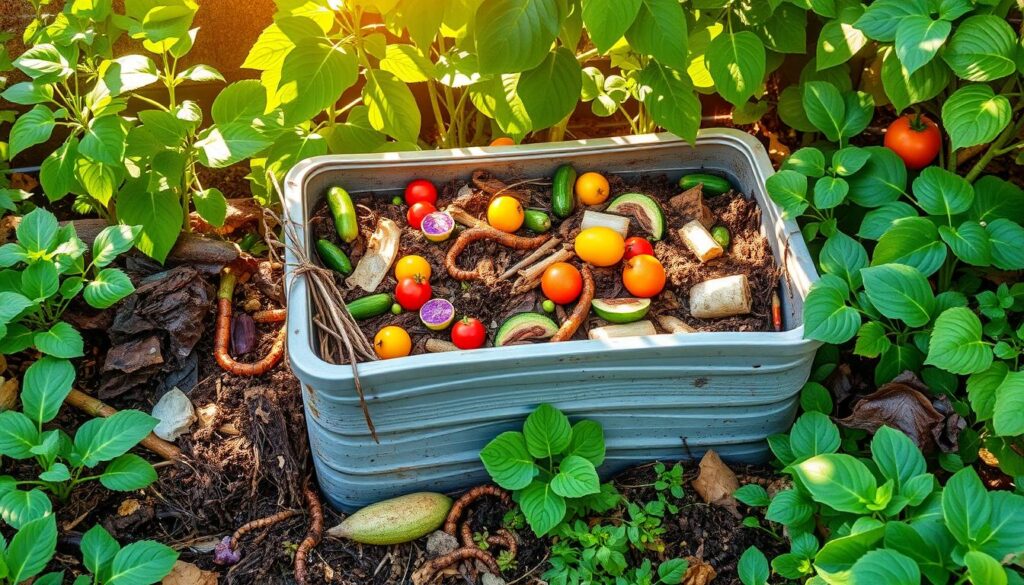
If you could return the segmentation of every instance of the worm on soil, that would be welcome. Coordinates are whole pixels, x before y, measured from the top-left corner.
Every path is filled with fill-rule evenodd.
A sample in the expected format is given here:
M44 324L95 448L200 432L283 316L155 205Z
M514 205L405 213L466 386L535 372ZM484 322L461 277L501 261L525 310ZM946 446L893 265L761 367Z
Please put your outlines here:
M504 246L518 250L531 250L540 246L549 239L551 235L543 235L531 238L522 237L506 233L490 227L481 227L469 229L460 234L455 243L449 250L445 262L445 266L450 276L461 281L473 280L480 277L478 270L464 270L458 267L457 263L458 257L470 244L482 240L493 240Z
M310 527L304 539L299 545L295 555L294 564L295 581L299 585L307 584L306 575L306 565L308 556L311 551L322 539L324 519L320 501L315 491L308 483L303 487L311 519Z
M564 322L556 333L549 341L555 342L566 341L572 338L589 314L591 307L591 303L595 294L595 285L592 274L588 266L584 264L582 269L583 285L583 289L575 307L568 319Z

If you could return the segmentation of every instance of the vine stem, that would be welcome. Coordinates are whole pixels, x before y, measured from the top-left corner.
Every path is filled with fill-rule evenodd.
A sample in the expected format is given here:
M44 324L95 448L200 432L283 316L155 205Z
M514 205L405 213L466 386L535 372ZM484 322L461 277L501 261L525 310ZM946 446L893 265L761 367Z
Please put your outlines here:
M1003 147L1011 140L1017 136L1024 127L1024 116L1020 116L1022 117L1014 124L1008 126L989 146L984 154L965 177L967 181L973 183L992 161L1001 154L1005 154ZM952 156L955 160L955 151Z

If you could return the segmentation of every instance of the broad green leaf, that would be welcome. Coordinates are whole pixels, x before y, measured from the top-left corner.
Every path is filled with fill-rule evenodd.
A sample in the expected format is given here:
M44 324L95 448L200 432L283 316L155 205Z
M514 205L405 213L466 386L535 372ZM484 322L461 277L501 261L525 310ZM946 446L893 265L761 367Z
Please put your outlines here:
M39 479L43 481L52 482L62 482L71 479L70 471L65 464L57 462L52 465L47 471L39 474Z
M560 48L548 55L538 67L522 73L517 86L516 91L523 103L535 130L555 125L571 114L580 98L582 87L582 77L580 65L572 51L564 48Z
M796 171L808 177L822 177L825 172L825 165L826 163L824 155L819 149L812 147L806 147L793 152L782 164L781 169Z
M502 433L483 448L480 453L480 458L493 481L503 488L510 490L519 490L529 486L537 472L533 457L527 449L525 438L522 433L509 431Z
M930 61L936 56L948 37L952 27L951 22L944 20L935 20L926 15L911 15L902 19L896 32L895 43L896 52L901 62L908 72L912 74Z
M582 0L582 17L591 40L601 53L607 53L625 33L636 18L643 0Z
M802 525L810 520L814 513L813 502L800 491L793 489L787 489L776 494L772 499L765 513L765 518L770 521L793 527Z
M911 105L931 100L940 94L949 84L951 77L950 69L942 60L936 59L931 60L919 69L911 73L900 61L894 50L888 50L884 52L881 74L884 91L898 112L902 112Z
M816 382L808 382L802 387L800 397L801 408L808 412L818 412L826 415L831 413L834 406L828 389Z
M1012 221L1000 218L990 222L985 227L991 244L992 262L996 267L1005 270L1019 270L1024 269L1024 248L1019 243L1024 240L1024 228Z
M216 82L214 81L224 82L225 80L222 74L214 68L208 65L202 64L197 64L186 69L178 74L175 79L179 81L190 81L199 83Z
M817 132L816 126L809 120L803 104L803 91L802 86L789 86L782 90L779 96L779 100L776 108L783 123L796 130L803 132Z
M119 116L110 115L95 119L91 122L79 145L79 153L94 162L115 166L123 164L127 134L127 127Z
M316 39L323 36L323 31L313 19L303 16L286 16L277 19L262 32L251 48L244 62L241 67L263 71L281 70L285 58L299 41Z
M80 427L74 438L74 451L78 458L87 466L92 467L103 461L111 460L123 454L148 435L157 424L158 420L140 411L122 410L108 418L89 420Z
M38 262L28 266L21 274L21 292L37 302L41 302L52 296L58 291L59 281L57 269L54 264L47 262Z
M176 145L181 143L188 131L188 127L185 121L181 120L172 113L160 110L144 110L139 113L139 118L142 122L146 130L152 133L154 137L164 145Z
M257 80L242 80L229 85L219 92L212 105L211 113L214 123L221 125L236 121L249 121L264 114L267 104L266 91Z
M827 82L815 81L804 84L803 99L803 105L809 120L817 128L832 142L840 142L847 114L844 99L836 87Z
M729 102L738 106L745 103L760 90L766 71L766 53L762 42L753 32L744 31L736 33L723 33L710 42L705 59L719 94Z
M652 61L640 74L640 82L643 87L643 101L652 119L660 126L691 143L695 142L701 119L701 103L695 94L688 78L676 71Z
M888 426L882 426L875 434L871 442L871 449L872 457L885 479L893 480L898 492L911 478L924 474L928 469L923 455L910 438L901 431Z
M393 137L398 140L415 143L419 136L421 120L418 106L408 86L393 75L385 71L377 71L367 70L366 75L366 83L362 93L364 102L368 107L369 120L372 127Z
M874 378L877 386L891 381L904 371L918 371L921 367L925 357L923 353L912 345L904 344L893 344L883 352L876 368Z
M434 79L436 75L436 70L432 62L421 54L419 50L413 45L397 43L399 44L387 44L385 51L386 56L380 63L380 68L393 74L401 81L407 83L413 83L422 82Z
M565 500L553 491L550 485L539 481L535 481L522 491L519 496L519 504L529 525L538 537L546 535L561 522L565 516L566 510Z
M840 438L838 428L831 421L827 415L817 412L806 412L794 424L790 434L790 443L793 455L799 460L804 460L818 455L834 453L840 448Z
M920 569L914 560L896 551L883 549L868 552L852 566L850 584L855 585L871 585L884 583L888 585L919 585L921 581Z
M477 9L473 25L476 53L479 58L480 73L486 74L509 73L526 71L539 65L547 54L559 31L559 19L556 3L545 0L484 0Z
M795 218L801 216L809 206L809 202L807 198L808 182L807 177L797 171L788 169L779 171L768 178L766 182L766 188L772 200L782 208L785 216L791 218Z
M862 269L866 294L871 302L879 312L887 317L900 320L912 327L922 327L930 321L935 299L928 282L921 272L911 267L901 264L886 264Z
M813 284L805 302L805 334L807 338L836 344L846 342L855 335L861 324L861 318L857 310L846 304L849 294L848 286L840 277L826 274L817 282Z
M850 290L858 290L862 282L860 270L868 266L868 259L867 252L861 244L846 234L838 231L828 238L819 255L819 263L822 271L828 274L833 274L844 279L849 286Z
M1006 378L1009 370L1006 364L1002 362L995 362L987 370L973 374L968 378L966 385L971 408L978 419L983 421L991 419L995 415L996 401L1000 387Z
M220 227L224 225L227 209L227 202L225 197L219 189L215 188L211 188L193 192L192 197L192 201L195 206L197 213L207 222L216 227Z
M679 3L675 0L643 0L634 20L625 35L633 51L652 56L661 65L680 71L685 71L688 65L687 56L687 43L688 37L686 17Z
M0 454L13 459L27 459L33 457L32 449L39 441L39 432L34 422L22 413L17 411L9 410L0 412Z
M854 146L839 149L833 154L832 163L833 168L836 174L843 177L848 177L863 169L872 156L872 154L870 150Z
M1007 492L992 491L988 496L991 504L991 515L989 525L983 532L981 538L975 543L978 550L997 558L1003 559L1019 553L1024 545L1024 536L1019 529L1020 524L1024 519L1024 496Z
M769 19L754 27L753 31L761 38L767 48L777 53L794 53L801 54L806 51L807 41L807 15L806 11L792 4L783 3L777 6Z
M202 133L199 140L195 144L198 154L199 161L205 166L212 168L223 168L254 156L272 143L248 122L237 121L218 126L213 126Z
M52 515L52 505L46 494L37 488L27 491L12 489L0 496L0 516L5 523L17 530L22 529L28 524L42 518Z
M88 570L94 574L98 574L109 566L114 557L120 549L120 544L98 523L83 535L80 546L84 564Z
M51 201L59 200L71 192L80 190L81 188L75 174L75 162L78 157L78 137L70 137L44 159L40 169L39 179L47 198Z
M988 494L974 469L967 467L957 472L948 480L942 493L942 507L945 523L958 543L968 546L977 541L988 528L992 507Z
M147 585L158 582L170 572L178 557L178 553L165 545L152 541L137 541L126 546L116 553L111 564L110 578L105 583L109 585Z
M964 562L968 570L967 574L970 578L970 582L979 585L1007 585L1007 574L998 560L982 552L976 551L969 551L964 556Z
M996 219L1007 219L1019 224L1024 224L1024 190L1009 182L991 175L986 175L977 180L974 184L975 195L972 207L969 212L969 218L979 222L990 222Z
M755 546L750 546L744 551L739 560L737 566L737 571L740 578L744 585L766 585L770 572L767 559L763 553Z
M281 67L281 74L274 100L281 105L286 114L286 120L292 124L311 119L337 101L344 92L356 82L358 71L357 57L354 53L347 51L341 46L330 45L317 40L302 40L287 54ZM251 129L251 124L245 125Z
M5 554L7 567L7 579L12 583L21 583L39 574L46 566L56 551L57 531L55 517L51 514L28 523L24 526L13 536Z
M389 18L393 19L396 27L406 29L411 40L419 47L424 50L428 50L435 37L440 34L444 11L429 3L412 1L399 3L394 10L389 13Z
M113 262L116 257L130 250L134 244L140 231L139 227L121 224L104 228L95 238L92 250L94 266L103 267Z
M14 84L1 93L0 97L12 103L27 106L49 101L53 95L53 90L51 85L27 81Z
M982 14L969 17L959 24L943 53L943 58L960 78L968 81L985 82L1002 78L1014 73L1016 67L1014 59L1018 50L1016 34L1006 20L995 15Z
M917 216L916 210L908 204L901 201L895 201L884 205L867 213L863 220L857 234L861 238L876 240L880 239L892 226L898 220Z
M576 498L598 493L600 489L600 480L593 464L582 457L575 455L568 455L559 463L559 470L549 483L553 492L561 496L569 498Z
M66 397L70 391L75 379L75 369L68 360L54 357L43 357L32 364L25 372L21 396L24 413L39 425L53 420L56 416Z
M939 226L939 233L942 239L950 248L956 257L969 264L975 266L988 267L992 262L992 256L991 245L988 233L979 223L972 221L966 221L955 229L948 226Z
M871 95L860 91L844 93L845 118L840 133L843 143L848 139L861 133L869 126L875 111L875 104Z
M974 191L970 183L958 175L936 166L932 166L924 169L914 181L912 186L915 199L927 214L945 216L949 219L954 215L967 211L973 202Z
M893 42L904 17L911 15L927 15L931 12L927 0L877 0L868 6L864 13L854 25L873 40L885 42Z
M49 211L42 208L36 208L24 216L16 228L15 234L20 245L30 252L49 251L56 243L59 226L56 217Z
M144 488L156 481L157 477L156 471L150 463L137 455L129 453L118 457L108 464L99 478L101 484L108 489L116 491L130 491Z
M46 331L40 331L35 334L34 344L39 351L52 357L69 359L84 356L84 343L80 333L74 327L63 321L59 321Z
M539 459L546 459L563 453L570 445L572 432L568 418L562 413L549 404L542 404L526 418L523 429L529 453Z
M115 166L93 161L83 157L78 157L75 161L75 178L87 193L103 205L107 205L113 197L121 182L123 165L119 163Z
M929 276L939 270L947 255L947 247L939 238L938 230L932 222L925 218L912 217L895 220L889 230L882 235L874 251L871 266L884 266L890 264L902 264L918 269L924 276Z
M857 339L854 350L855 355L872 358L876 358L891 347L891 341L888 337L882 324L876 321L869 321L861 326L857 334Z
M814 205L819 209L831 209L836 207L843 203L849 192L849 185L845 179L828 176L824 176L815 183L814 190Z
M498 76L469 86L470 98L477 109L497 122L502 131L509 135L516 136L523 136L532 129L532 124L521 100L515 90L518 84L519 74Z
M960 88L949 97L942 106L942 121L950 137L954 149L964 148L990 142L996 138L1011 121L1011 105L1005 96L995 94L990 86L982 84L971 84Z
M875 502L877 486L874 476L864 464L850 455L831 453L816 456L795 465L794 470L797 476L810 493L814 500L839 511L857 514L871 514L871 508L867 507Z
M108 308L133 292L134 288L129 278L118 268L105 268L97 274L95 278L87 283L83 292L83 297L90 306L99 309Z
M155 83L160 80L160 72L154 63L149 57L141 55L128 55L112 60L103 62L100 67L99 74L103 83L109 91L111 96L115 97L125 93L131 92Z
M747 484L736 490L733 495L738 501L752 507L765 507L769 505L771 500L765 488L756 484Z
M868 41L866 35L859 29L854 26L864 11L860 6L855 5L841 11L837 19L828 21L822 28L817 41L816 61L818 70L827 69L846 62L863 48Z
M1008 436L1016 436L1024 434L1024 372L1012 372L1007 374L995 393L996 397L994 406L993 427L997 434Z
M74 74L74 69L69 63L67 59L54 45L45 43L30 47L13 62L16 67L37 83L42 84L49 84L66 79Z
M905 164L892 150L884 147L867 147L862 149L870 154L870 157L860 169L846 179L850 187L849 200L861 206L873 208L894 203L903 195L907 185L907 172ZM900 201L899 205L906 205Z
M10 130L9 149L8 158L13 158L26 149L44 142L50 138L56 123L55 114L50 108L39 103L29 111L19 116Z
M581 457L591 462L595 467L599 467L604 461L605 455L605 445L602 427L599 423L589 420L583 420L572 426L572 435L568 450L569 454Z

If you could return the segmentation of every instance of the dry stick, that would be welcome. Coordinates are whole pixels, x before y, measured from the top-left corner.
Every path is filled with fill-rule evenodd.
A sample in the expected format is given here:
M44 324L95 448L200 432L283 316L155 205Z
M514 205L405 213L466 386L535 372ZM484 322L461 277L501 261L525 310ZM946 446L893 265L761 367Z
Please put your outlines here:
M82 411L92 416L109 417L117 413L116 409L95 398L76 389L72 389L65 400L65 402ZM151 433L139 443L147 449L165 459L171 461L180 459L181 453L179 448L172 444Z
M282 326L268 354L259 361L252 363L244 363L234 360L228 352L232 309L232 302L237 276L230 267L222 270L220 287L218 291L218 311L214 345L214 356L219 365L228 372L240 376L258 376L263 375L279 363L284 355L286 336L286 327Z
M286 510L281 512L259 519L248 522L236 530L232 536L229 545L232 551L237 551L240 539L248 533L256 530L268 527L298 515L302 512L295 510Z
M502 281L514 275L518 271L532 264L548 252L563 242L560 238L555 237L548 241L517 263L511 267L498 277L498 281Z
M520 276L526 281L534 280L540 277L548 267L556 263L566 261L570 259L575 255L573 250L566 249L562 249L543 260L526 269L519 272Z
M460 207L452 205L447 208L447 211L455 221L467 227L471 228L483 226L488 224L472 215Z
M304 491L311 518L310 527L304 539L299 545L295 555L294 564L295 581L299 585L306 585L306 564L308 555L320 541L322 537L324 520L320 500L307 481Z

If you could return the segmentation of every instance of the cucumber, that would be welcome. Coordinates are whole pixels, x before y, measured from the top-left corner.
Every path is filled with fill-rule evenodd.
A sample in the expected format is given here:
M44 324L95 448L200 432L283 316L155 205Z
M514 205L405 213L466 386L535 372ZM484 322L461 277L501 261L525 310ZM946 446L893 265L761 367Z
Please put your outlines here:
M623 324L638 321L646 316L650 308L651 303L650 299L628 298L617 298L613 299L593 299L592 307L598 316L611 323Z
M606 209L607 213L627 216L635 218L640 227L651 234L651 239L655 241L661 240L664 236L666 221L663 213L658 203L649 196L638 193L628 193L616 197Z
M732 188L731 183L725 178L705 173L693 173L684 176L679 180L679 185L682 189L687 190L698 185L703 185L703 193L710 195L720 195L729 192Z
M409 542L431 533L442 526L452 506L452 500L443 494L427 492L420 492L382 501L366 507L352 514L341 523L328 531L329 535L371 545L391 545Z
M359 320L363 320L381 315L391 310L393 302L391 295L387 293L381 293L363 297L347 303L347 308L354 319Z
M574 186L576 181L577 175L576 171L572 165L566 164L557 169L553 178L552 191L552 210L555 216L561 219L565 219L571 215L575 209Z
M324 264L329 268L338 272L343 275L348 276L353 272L353 267L351 261L342 250L330 242L324 239L319 239L316 243L316 247L319 255Z
M526 341L535 341L552 337L558 330L558 325L548 317L534 313L519 313L505 320L498 330L495 336L495 346L498 347L512 343Z
M524 224L527 229L536 233L544 233L550 230L552 224L549 215L542 210L528 209L525 211Z
M349 194L340 187L333 187L328 191L327 198L329 208L334 219L336 229L339 236L345 243L350 243L358 238L359 232L355 207Z

